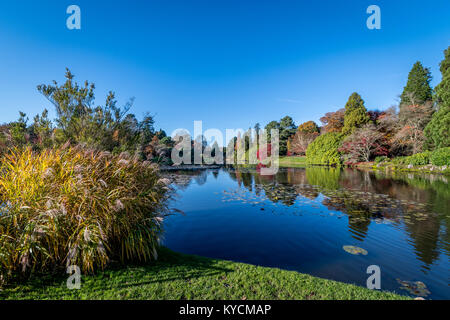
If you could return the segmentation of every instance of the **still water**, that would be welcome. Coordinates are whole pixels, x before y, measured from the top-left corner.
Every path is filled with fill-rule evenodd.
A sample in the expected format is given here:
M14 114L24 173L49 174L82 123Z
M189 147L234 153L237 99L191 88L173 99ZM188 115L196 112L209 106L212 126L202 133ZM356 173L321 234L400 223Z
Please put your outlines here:
M345 169L313 167L281 169L276 176L261 176L256 171L228 169L167 173L173 181L178 196L172 206L185 212L167 218L164 245L175 251L186 253L302 272L324 278L366 286L368 265L378 265L381 271L381 289L428 299L450 299L450 198L449 177L437 175L391 174Z

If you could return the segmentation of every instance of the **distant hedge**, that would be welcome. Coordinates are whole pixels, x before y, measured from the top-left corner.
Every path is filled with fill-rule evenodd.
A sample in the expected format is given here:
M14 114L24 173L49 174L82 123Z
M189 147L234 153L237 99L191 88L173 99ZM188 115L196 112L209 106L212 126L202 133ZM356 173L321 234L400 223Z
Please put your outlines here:
M442 166L446 165L449 166L450 164L450 147L445 147L447 148L443 148L435 150L432 154L431 159L431 163L434 165L438 166Z
M341 153L337 150L340 148L343 138L342 134L333 132L329 132L320 136L311 143L308 147L306 151L306 161L308 164L331 165L341 165Z
M424 165L433 164L431 165L439 166L450 165L450 147L438 149L433 152L429 151L426 151L422 153L418 153L411 156L394 158L392 161L394 164L411 165L417 166Z

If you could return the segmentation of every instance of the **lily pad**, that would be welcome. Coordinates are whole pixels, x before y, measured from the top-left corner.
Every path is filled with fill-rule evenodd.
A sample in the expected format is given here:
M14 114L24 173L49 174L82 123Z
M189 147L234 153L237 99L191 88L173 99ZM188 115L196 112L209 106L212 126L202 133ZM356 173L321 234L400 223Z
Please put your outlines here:
M368 254L367 250L364 249L359 247L348 245L344 245L343 248L345 251L351 254L356 255L363 254L361 255L366 255Z
M421 297L425 297L429 295L431 292L429 291L424 283L420 281L405 281L398 279L397 278L397 282L401 285L400 289L408 291L410 294Z

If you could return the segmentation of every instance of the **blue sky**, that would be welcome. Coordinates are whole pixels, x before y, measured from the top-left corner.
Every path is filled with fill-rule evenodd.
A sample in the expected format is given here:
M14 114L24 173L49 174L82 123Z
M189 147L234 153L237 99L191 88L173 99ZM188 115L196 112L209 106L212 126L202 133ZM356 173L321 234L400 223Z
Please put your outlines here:
M349 95L355 91L360 92L369 109L384 109L396 103L406 81L408 72L415 61L419 60L433 72L433 86L440 82L439 63L443 56L443 50L450 45L450 0L412 0L268 1L231 0L131 1L2 1L0 5L0 87L1 107L0 123L17 119L19 110L26 112L30 118L46 107L54 117L53 107L36 91L36 85L54 80L62 83L65 67L69 67L79 81L89 80L96 83L97 103L103 103L107 91L114 90L120 103L125 103L131 96L136 98L132 111L140 118L147 111L155 116L157 128L164 128L168 134L177 128L193 129L193 120L202 120L204 129L247 128L259 121L262 125L290 114L298 124L308 120L318 120L325 113L343 107ZM373 3L381 7L382 30L369 30L366 26L366 8ZM67 30L66 25L66 9L71 3L81 7L81 30Z

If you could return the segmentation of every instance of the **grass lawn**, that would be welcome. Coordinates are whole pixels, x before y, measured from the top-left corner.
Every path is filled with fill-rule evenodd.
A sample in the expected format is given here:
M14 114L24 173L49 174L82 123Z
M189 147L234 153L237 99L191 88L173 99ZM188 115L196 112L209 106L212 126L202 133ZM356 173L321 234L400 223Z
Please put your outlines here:
M409 299L393 293L376 291L356 286L318 278L296 272L213 259L181 254L162 248L158 262L145 265L138 265L122 267L117 266L91 276L82 276L81 290L70 290L66 288L66 277L44 276L36 276L25 283L18 285L13 285L0 290L0 299L239 299L383 299Z
M279 166L282 167L305 167L306 165L306 157L294 156L280 156L279 159Z

